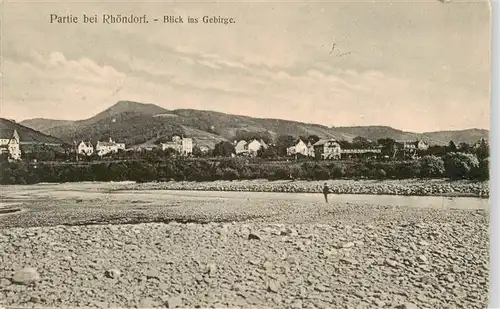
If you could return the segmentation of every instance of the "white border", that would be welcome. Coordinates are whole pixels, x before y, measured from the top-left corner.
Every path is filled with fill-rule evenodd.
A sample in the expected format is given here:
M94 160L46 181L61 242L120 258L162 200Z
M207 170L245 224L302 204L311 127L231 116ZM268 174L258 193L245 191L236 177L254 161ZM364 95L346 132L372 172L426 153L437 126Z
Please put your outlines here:
M499 68L500 61L499 57L500 53L499 43L500 33L500 4L499 0L492 0L492 44L491 61L492 65L491 86L491 122L490 129L491 165L490 184L491 188L490 193L490 202L491 204L490 211L490 284L489 291L490 295L489 304L489 308L500 308L500 211L499 196L498 191L500 187L499 180L500 164L499 159L500 153L499 128L500 116L499 112L500 96L499 82L500 76Z

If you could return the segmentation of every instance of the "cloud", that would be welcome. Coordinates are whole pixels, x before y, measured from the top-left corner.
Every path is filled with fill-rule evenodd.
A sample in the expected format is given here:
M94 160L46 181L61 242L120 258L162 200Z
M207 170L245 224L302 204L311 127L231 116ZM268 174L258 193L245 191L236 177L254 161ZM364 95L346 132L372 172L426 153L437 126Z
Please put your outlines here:
M125 6L115 3L41 4L34 10L31 5L17 3L8 5L4 16L10 27L4 31L3 86L2 114L14 118L40 117L78 119L90 117L121 99L126 99L159 104L167 108L197 108L262 117L282 118L333 125L383 124L409 130L429 130L487 125L489 109L489 60L485 57L489 38L489 25L478 4L456 3L453 7L429 2L411 3L395 1L391 7L386 3L317 2L313 3L265 3L245 2L237 4L221 3L202 4L129 3ZM238 22L233 25L87 25L83 33L80 25L54 26L46 22L47 14L61 10L67 13L143 13L153 16L163 12L192 16L215 15L233 16ZM340 58L328 54L333 40L338 41L339 51L354 51L351 55ZM470 110L473 104L475 112L458 114L454 110ZM40 33L53 33L43 38Z
M436 97L444 98L430 82L418 82L372 70L362 71L336 69L329 72L319 69L296 70L284 67L275 70L257 65L233 65L231 70L221 70L221 63L234 61L212 54L208 55L181 53L181 62L175 57L164 57L162 67L152 61L135 57L121 70L106 64L98 64L90 58L68 59L62 52L53 52L45 55L33 53L30 61L14 61L8 59L4 61L4 102L2 112L9 115L22 114L25 118L36 117L73 119L89 118L119 100L133 100L158 104L168 108L184 108L211 109L232 113L262 117L281 118L333 125L353 125L363 121L373 124L391 124L402 129L409 122L416 123L410 117L419 118L421 126L435 126L440 123L441 113L460 103L460 99L467 98L466 94L448 95L448 99L436 101ZM471 120L470 116L454 119L458 123L466 123ZM421 104L424 97L431 104ZM408 109L414 112L408 117ZM20 106L29 104L29 109Z
M3 113L13 114L19 109L18 105L25 105L27 110L23 114L29 117L37 117L68 118L72 119L90 116L88 110L93 112L102 107L102 100L107 100L127 77L124 73L118 71L107 65L98 65L90 59L86 58L75 60L69 60L61 52L54 52L44 56L39 54L34 56L31 63L27 62L18 62L7 59L3 62L5 76L3 82Z
M209 60L198 60L198 64L199 63L205 66L215 69L221 69L221 67L214 62Z

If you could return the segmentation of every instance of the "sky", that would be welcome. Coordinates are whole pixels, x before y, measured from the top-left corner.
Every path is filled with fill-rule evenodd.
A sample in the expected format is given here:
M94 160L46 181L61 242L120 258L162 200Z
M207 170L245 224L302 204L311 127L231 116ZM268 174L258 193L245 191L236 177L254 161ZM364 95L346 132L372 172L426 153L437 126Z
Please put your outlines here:
M186 108L208 110L265 118L277 118L316 123L329 126L384 125L408 131L420 132L474 128L490 129L490 10L487 1L454 1L443 3L436 0L388 1L319 1L313 2L285 1L263 2L253 1L131 2L13 1L3 0L1 36L1 117L18 121L31 118L45 118L75 120L89 118L121 100L128 100L155 104L168 109ZM75 16L113 14L147 16L149 24L72 24L50 23L50 14ZM234 18L235 24L187 24L187 17L217 16ZM161 22L164 15L183 16L185 24L166 24Z

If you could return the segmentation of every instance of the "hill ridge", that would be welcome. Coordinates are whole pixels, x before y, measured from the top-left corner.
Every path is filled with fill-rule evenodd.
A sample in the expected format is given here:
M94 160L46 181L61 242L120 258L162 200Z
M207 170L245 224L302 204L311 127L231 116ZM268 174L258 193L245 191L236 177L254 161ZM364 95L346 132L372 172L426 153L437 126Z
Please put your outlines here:
M151 103L144 103L133 101L121 100L92 117L76 121L43 119L38 118L25 120L20 123L68 142L77 139L89 139L94 140L112 137L129 145L136 145L150 140L175 134L185 134L190 131L195 141L201 141L212 148L216 141L233 139L239 131L262 132L274 138L280 135L292 135L296 137L312 135L317 135L322 138L332 138L340 140L351 140L358 135L371 140L376 140L380 138L392 138L396 140L414 140L421 139L433 144L444 145L453 140L457 143L461 142L474 143L482 137L488 138L489 130L474 128L470 129L438 131L419 133L403 131L386 125L329 127L324 125L293 120L254 117L243 115L236 115L218 111L181 108L170 110Z
M56 137L43 133L37 130L23 125L14 121L4 118L0 118L0 136L4 137L11 137L15 129L19 135L21 143L34 143L57 144L63 144L65 143Z

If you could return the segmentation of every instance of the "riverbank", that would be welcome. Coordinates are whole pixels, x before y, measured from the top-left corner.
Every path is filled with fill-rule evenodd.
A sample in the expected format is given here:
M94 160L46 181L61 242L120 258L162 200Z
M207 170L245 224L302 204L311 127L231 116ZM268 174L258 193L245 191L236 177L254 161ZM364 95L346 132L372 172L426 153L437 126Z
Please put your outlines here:
M444 179L420 180L422 179L412 179L410 180L337 180L315 181L305 181L299 180L295 181L285 180L274 181L262 180L245 180L198 182L187 181L175 182L154 182L129 184L121 187L120 190L179 190L226 191L271 192L312 193L317 193L321 192L323 184L327 183L330 189L333 194L361 194L384 195L429 196L457 196L489 198L489 181L474 181L462 180L452 181Z
M341 213L333 224L271 224L267 223L179 224L98 225L71 227L66 226L0 229L0 306L47 307L205 308L435 308L483 308L487 307L489 262L487 217L484 213L452 211L455 220L442 220L441 216L414 222L403 220L377 222L367 225L354 225L343 221Z
M156 184L110 183L68 183L5 187L1 194L16 201L24 211L0 216L0 306L40 307L147 308L346 308L481 308L487 307L489 263L489 209L481 207L463 209L457 204L488 204L485 199L388 196L339 195L326 204L321 195L313 194L211 192L136 190Z

